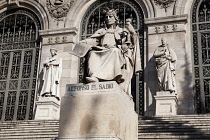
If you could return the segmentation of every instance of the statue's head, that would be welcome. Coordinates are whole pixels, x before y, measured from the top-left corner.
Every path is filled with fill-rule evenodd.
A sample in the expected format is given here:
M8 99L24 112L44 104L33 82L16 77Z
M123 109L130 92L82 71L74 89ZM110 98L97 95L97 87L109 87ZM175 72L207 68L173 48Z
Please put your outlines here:
M166 45L167 43L167 42L166 38L161 38L161 41L162 45Z
M108 10L104 10L105 14L105 18L106 24L110 25L117 24L115 25L119 24L119 19L117 15L118 10L110 9L106 9Z
M58 50L55 48L51 48L50 51L52 56L56 55Z

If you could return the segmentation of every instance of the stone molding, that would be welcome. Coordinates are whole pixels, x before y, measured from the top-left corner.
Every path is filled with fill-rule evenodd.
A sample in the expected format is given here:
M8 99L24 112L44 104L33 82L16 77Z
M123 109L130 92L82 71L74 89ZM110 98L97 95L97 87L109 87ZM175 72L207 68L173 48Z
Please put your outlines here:
M175 23L173 22L187 23L188 15L189 14L186 14L182 15L168 16L164 17L150 18L146 18L145 21L145 23L147 26L154 25L162 24L167 23Z
M17 4L15 5L20 6L19 1L20 0L9 0L6 2L10 5L11 4Z
M73 2L75 1L73 0L62 0L62 3L58 4L55 4L55 1L57 0L46 0L46 5L48 10L50 14L55 20L59 21L63 21L64 19L64 17L66 17L71 7Z
M44 31L44 29L49 29L49 15L43 6L40 2L41 1L35 0L0 0L1 13L8 11L6 10L11 10L17 8L22 8L27 9L34 13L38 18L40 22L41 26L41 27Z
M41 36L43 40L42 41L42 45L47 45L60 44L71 43L75 43L75 36L77 33L77 29L75 28L62 28L64 29L48 30L41 30L39 31L40 35Z
M182 15L180 16L174 16L162 17L147 19L145 19L145 25L148 26L148 34L159 34L163 33L180 32L185 32L186 30L184 25L188 22L187 21L188 15Z

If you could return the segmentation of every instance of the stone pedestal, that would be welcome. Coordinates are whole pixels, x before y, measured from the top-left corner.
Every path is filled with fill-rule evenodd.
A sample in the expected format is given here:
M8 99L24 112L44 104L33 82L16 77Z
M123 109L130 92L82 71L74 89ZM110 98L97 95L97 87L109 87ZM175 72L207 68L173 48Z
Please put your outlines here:
M38 99L40 100L36 102L36 109L35 120L44 120L59 119L60 109L60 101L59 101L54 97L42 97Z
M138 140L138 116L134 110L134 104L133 102L126 93L122 91L116 82L101 82L99 83L94 83L85 85L81 84L71 85L67 85L67 90L66 94L62 97L61 102L60 125L59 130L59 134L57 140Z
M168 91L162 91L164 92L159 92L155 93L158 95L155 96L156 102L156 116L163 115L177 115L177 103L178 101L176 95L177 94L171 93Z

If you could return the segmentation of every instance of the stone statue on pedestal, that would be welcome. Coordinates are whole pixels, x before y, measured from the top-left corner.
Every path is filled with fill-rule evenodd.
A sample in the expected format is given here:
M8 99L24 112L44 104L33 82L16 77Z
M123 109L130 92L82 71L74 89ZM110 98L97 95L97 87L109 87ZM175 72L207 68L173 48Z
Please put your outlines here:
M43 97L54 97L60 100L60 81L62 70L62 59L57 57L57 50L55 48L51 48L50 50L51 54L52 57L47 59L43 62L44 67L43 70L43 81L44 83L42 88L41 95Z
M176 92L176 85L175 76L175 72L177 57L173 49L167 44L167 40L164 38L162 38L161 41L162 45L158 46L158 47L155 51L153 56L154 56L156 64L157 74L158 77L159 91L169 91L172 93Z
M88 61L87 68L88 77L86 79L88 83L92 82L111 81L116 81L125 92L127 92L129 87L130 82L133 74L138 74L141 69L140 53L139 46L139 41L138 36L135 30L131 24L131 19L127 19L126 22L125 28L121 28L118 26L119 20L117 14L117 10L109 9L105 11L105 22L107 28L103 28L96 31L93 35L86 39L79 42L71 53L79 57L83 57L85 56Z

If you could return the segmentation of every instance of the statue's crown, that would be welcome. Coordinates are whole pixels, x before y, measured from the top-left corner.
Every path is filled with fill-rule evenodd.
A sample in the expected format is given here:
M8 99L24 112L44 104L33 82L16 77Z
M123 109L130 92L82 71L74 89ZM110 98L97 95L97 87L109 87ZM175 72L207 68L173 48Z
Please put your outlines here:
M107 10L106 13L108 15L112 15L117 16L117 14L118 10L110 9L111 10Z
M107 15L115 15L113 16L117 17L118 9L110 9L107 7L103 9L103 12Z

